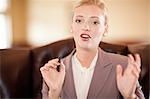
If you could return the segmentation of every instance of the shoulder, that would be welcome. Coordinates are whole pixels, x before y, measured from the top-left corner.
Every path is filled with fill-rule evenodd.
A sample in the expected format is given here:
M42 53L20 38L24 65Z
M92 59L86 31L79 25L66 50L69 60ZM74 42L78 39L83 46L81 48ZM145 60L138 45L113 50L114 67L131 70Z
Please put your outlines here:
M127 62L128 58L128 57L123 55L112 53L105 52L111 61L120 62Z
M128 62L128 57L123 55L112 53L107 52L103 51L105 57L105 54L107 58L114 66L115 64L115 66L119 64L123 66L125 68L127 66Z
M62 59L62 61L64 64L66 68L67 70L71 64L71 59L74 54L76 50L74 49L70 54Z

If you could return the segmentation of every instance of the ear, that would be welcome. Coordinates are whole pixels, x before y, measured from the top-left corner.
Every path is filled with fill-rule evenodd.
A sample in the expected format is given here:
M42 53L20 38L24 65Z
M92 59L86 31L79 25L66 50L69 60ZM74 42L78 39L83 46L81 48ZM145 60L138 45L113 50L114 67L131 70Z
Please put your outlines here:
M72 29L70 29L70 33L72 33Z
M72 25L71 23L70 32L73 33L72 26Z

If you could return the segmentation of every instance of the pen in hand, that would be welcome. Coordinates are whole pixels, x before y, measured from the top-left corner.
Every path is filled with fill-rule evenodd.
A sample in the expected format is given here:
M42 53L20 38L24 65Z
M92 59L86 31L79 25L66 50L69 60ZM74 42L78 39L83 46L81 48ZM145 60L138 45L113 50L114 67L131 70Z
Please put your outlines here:
M60 53L59 51L57 58L58 56L58 62L61 63L61 59L65 56L63 55L66 55L66 52L70 51L66 48L68 47L64 47L64 48L60 50ZM60 68L61 69L59 64L56 69L59 73L60 72Z
M57 69L58 72L60 72L60 65L58 65L56 69ZM59 56L58 61L60 64L60 58Z

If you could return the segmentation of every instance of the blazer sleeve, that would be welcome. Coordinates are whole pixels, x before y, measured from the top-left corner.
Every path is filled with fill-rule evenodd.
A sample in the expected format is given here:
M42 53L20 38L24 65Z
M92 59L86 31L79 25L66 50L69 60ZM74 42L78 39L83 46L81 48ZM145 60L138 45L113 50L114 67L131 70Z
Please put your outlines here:
M46 81L43 81L42 88L41 93L42 91L42 99L49 99L48 94L48 87L45 82Z
M141 87L139 83L138 81L135 93L137 95L137 99L145 99L144 95L141 89Z

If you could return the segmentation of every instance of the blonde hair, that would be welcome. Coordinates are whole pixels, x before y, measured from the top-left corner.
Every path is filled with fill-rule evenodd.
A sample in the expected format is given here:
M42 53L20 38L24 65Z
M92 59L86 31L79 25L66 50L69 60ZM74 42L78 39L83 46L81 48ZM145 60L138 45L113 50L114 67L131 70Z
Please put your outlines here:
M93 5L98 6L101 10L102 8L105 18L105 24L109 23L108 22L107 9L104 1L102 0L77 0L74 6L74 9L84 5Z

